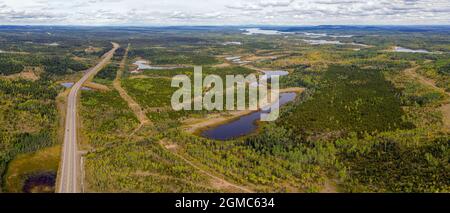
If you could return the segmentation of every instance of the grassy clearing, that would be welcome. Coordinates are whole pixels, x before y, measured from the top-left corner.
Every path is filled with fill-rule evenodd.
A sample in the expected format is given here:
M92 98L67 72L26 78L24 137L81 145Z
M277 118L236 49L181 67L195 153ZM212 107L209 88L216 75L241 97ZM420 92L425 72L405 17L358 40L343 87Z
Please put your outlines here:
M147 79L125 79L122 81L122 85L132 97L144 107L170 107L171 105L170 101L173 94L178 88L171 88L171 80L167 79L159 78L149 78Z
M7 192L12 192L14 193L23 192L23 188L25 180L30 176L36 174L44 172L50 172L57 173L60 159L61 146L55 146L40 150L34 153L22 154L19 155L13 160L9 163L7 172L5 176L5 188Z

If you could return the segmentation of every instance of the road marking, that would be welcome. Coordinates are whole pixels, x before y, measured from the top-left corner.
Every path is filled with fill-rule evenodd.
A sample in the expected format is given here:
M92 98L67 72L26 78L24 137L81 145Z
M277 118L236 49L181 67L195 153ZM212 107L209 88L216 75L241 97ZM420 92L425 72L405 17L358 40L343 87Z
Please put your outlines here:
M119 48L119 44L113 43L113 49L104 55L98 64L92 68L87 70L85 75L75 84L73 86L69 94L67 101L67 112L66 117L64 142L62 152L62 162L59 180L59 188L56 192L63 193L75 193L79 192L79 179L78 174L80 167L80 162L77 145L77 110L76 112L78 94L81 87L88 79L96 75L105 65L109 63L115 52Z

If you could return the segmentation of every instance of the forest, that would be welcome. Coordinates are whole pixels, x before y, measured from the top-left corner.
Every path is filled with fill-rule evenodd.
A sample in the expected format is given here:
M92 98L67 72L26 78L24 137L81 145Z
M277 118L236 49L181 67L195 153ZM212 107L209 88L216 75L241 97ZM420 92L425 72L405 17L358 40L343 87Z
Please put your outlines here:
M0 138L0 177L4 176L9 162L19 154L35 152L43 148L51 146L57 143L56 139L57 123L57 114L55 100L60 88L52 84L51 81L42 79L38 81L16 80L4 80L0 79L0 95L1 99L0 106Z
M64 116L64 100L69 90L60 83L74 82L80 78L83 71L95 65L103 54L111 49L111 40L121 45L110 62L81 90L79 103L80 151L84 154L85 192L450 192L450 137L446 124L446 108L450 102L449 90L450 80L450 42L447 31L374 28L276 28L292 34L286 35L245 35L241 29L230 27L213 27L209 30L185 28L119 28L37 27L28 34L23 29L13 27L0 31L0 86L0 172L2 193L26 191L24 185L31 176L37 174L57 174ZM222 118L221 122L203 128L209 128L237 119L232 112L202 111L174 111L170 106L171 97L176 88L170 87L172 77L181 73L192 78L194 65L203 65L203 74L228 75L262 74L261 70L284 70L290 74L281 77L281 88L304 88L294 101L282 107L280 119L272 123L256 122L257 131L228 141L214 140L202 137L195 126ZM149 123L142 123L128 101L117 88L117 81L148 119ZM394 46L415 49L426 49L428 53L394 52ZM138 69L134 62L144 60L159 69ZM327 33L338 37L309 38L304 32ZM341 43L311 44L304 40L321 39ZM239 57L241 61L231 61L229 57ZM26 77L29 72L36 74L33 78ZM119 80L118 71L124 71Z

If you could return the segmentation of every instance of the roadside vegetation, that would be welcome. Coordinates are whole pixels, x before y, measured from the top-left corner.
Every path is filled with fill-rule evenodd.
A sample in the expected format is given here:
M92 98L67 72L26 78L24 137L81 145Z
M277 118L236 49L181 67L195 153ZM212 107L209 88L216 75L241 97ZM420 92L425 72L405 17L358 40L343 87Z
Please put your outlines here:
M2 187L5 183L4 175L8 169L8 163L20 154L31 153L47 147L55 145L56 141L57 119L57 114L55 100L60 88L56 86L49 80L42 79L37 81L0 79L0 148L0 174L2 178Z
M445 127L446 107L449 103L450 61L448 32L365 31L360 29L330 29L327 33L355 36L342 38L324 37L346 43L354 42L368 46L346 44L308 45L301 35L278 36L270 35L242 35L241 31L228 29L202 33L195 30L156 30L136 29L132 31L58 30L59 36L48 36L46 29L27 36L14 30L5 30L0 35L5 40L0 46L0 91L0 170L2 191L23 192L28 179L39 174L53 174L57 171L59 114L54 99L64 90L58 83L71 81L78 78L80 71L87 69L110 48L111 38L121 44L110 64L98 73L93 82L104 85L104 89L82 90L80 100L81 146L84 152L84 190L88 192L450 192L450 134ZM261 70L286 70L290 74L281 78L281 88L301 87L307 89L294 101L282 107L280 120L270 123L260 123L256 133L228 141L217 141L204 138L187 130L190 122L207 120L214 116L225 116L217 112L195 111L173 111L170 104L172 94L177 89L170 86L172 77L181 73L193 77L193 65L203 65L203 74L228 75L257 73ZM143 125L113 85L118 69L123 69L120 84L151 122ZM132 64L138 60L145 60L152 66L167 66L169 69L139 70ZM434 53L400 53L392 51L394 46L416 49L425 49ZM36 73L37 79L27 80L15 75L30 71ZM120 66L129 42L131 47L124 65ZM241 62L229 61L226 57L241 57ZM231 41L242 42L234 45L224 44ZM108 41L102 37L106 32L109 36ZM40 189L50 192L52 187Z
M58 111L56 100L58 95L64 91L63 87L59 85L60 81L76 78L77 73L88 68L99 56L87 52L84 59L72 53L79 51L85 51L89 45L102 47L108 43L94 41L88 44L83 44L80 37L76 39L71 37L72 32L61 32L60 36L50 37L51 29L42 29L27 33L13 28L3 29L0 33L0 37L2 41L0 45L0 154L0 192L53 192L55 179L59 164L59 127L60 117L64 113ZM45 184L41 185L41 177L46 179Z
M257 71L248 68L283 70L289 71L290 75L281 78L282 87L304 87L308 89L295 102L282 108L282 116L277 123L262 124L258 133L230 141L214 141L186 132L183 125L184 119L205 117L204 113L173 112L170 108L170 97L175 89L169 87L171 77L177 74L184 74L192 77L193 68L181 68L170 70L146 70L138 74L128 74L122 82L125 89L145 110L149 119L155 122L156 130L145 130L153 132L146 137L150 139L151 149L160 141L169 141L170 147L167 151L195 165L201 169L242 187L261 192L449 192L448 172L449 135L442 131L442 116L436 108L448 101L446 94L435 90L404 74L404 70L426 63L435 64L433 56L425 54L405 54L386 52L391 43L373 44L377 47L356 51L345 46L335 48L331 45L315 46L292 45L294 37L290 43L275 39L270 40L260 36L243 46L216 46L212 48L216 54L235 56L253 55L242 60L250 59L250 65L238 66L218 57L224 65L219 68L203 67L204 74L216 74L222 76L229 74L240 74L247 75ZM174 65L192 63L179 61L177 57L172 61L163 61L153 54L158 53L167 58L166 50L151 50L131 52L130 64L139 58L147 59L152 64ZM139 171L139 167L127 168L121 167L117 170L128 171L114 176L124 177L132 171ZM134 179L129 182L138 182L140 187L148 187L148 181ZM129 155L143 154L147 151L126 150ZM355 37L352 42L367 42L366 38ZM123 147L116 147L103 152L123 151ZM131 166L135 161L131 160L119 161ZM106 180L102 179L98 184L106 184ZM142 139L131 144L142 144ZM245 39L238 36L233 39ZM449 56L443 55L438 58L444 58ZM159 191L168 189L153 189ZM175 177L184 177L180 174Z

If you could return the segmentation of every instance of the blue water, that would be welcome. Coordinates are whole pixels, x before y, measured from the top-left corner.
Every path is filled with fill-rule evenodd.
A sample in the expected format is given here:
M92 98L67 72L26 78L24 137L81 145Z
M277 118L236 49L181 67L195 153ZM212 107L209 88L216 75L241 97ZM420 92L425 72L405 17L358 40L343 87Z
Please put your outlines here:
M415 50L402 47L397 47L399 46L395 47L394 51L397 52L413 53L432 53L426 50L421 49Z
M75 84L72 82L64 82L66 83L62 83L60 84L66 88L70 88ZM91 90L93 89L86 87L82 87L81 90L88 90L86 91Z
M243 116L238 119L222 125L208 129L202 132L201 136L211 139L218 140L229 140L250 134L256 131L258 127L256 121L260 120L261 115L263 111L258 111L247 115ZM281 93L280 96L280 107L292 101L296 98L297 94L295 93Z
M66 83L62 83L60 84L66 88L70 88L75 84L72 82L64 82Z

